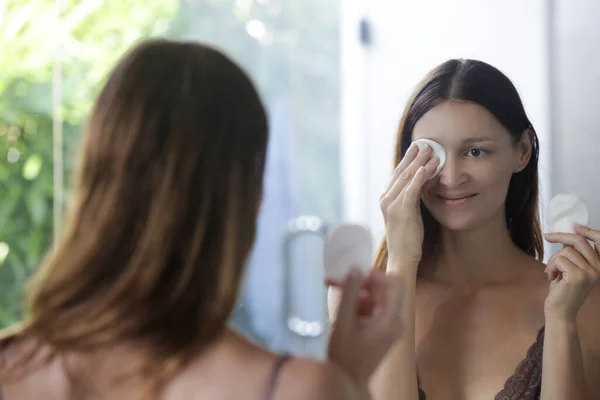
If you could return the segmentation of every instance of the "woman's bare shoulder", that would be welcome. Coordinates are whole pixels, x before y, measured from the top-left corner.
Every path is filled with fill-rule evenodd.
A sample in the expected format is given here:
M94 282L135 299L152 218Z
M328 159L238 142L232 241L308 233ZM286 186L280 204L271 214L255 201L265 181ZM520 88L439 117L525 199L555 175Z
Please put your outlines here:
M522 271L518 279L520 288L531 298L537 303L543 304L549 292L549 288L550 286L547 275L545 272L546 265L542 262L532 257L527 257L519 267Z
M273 394L273 400L303 400L307 399L318 400L362 400L352 382L342 369L335 364L315 360L303 357L292 357L274 353L243 339L235 345L240 351L234 358L248 366L253 366L260 387L267 388L270 384L271 379L275 378Z
M220 342L215 344L210 351L206 351L190 367L185 375L185 379L192 382L199 390L210 386L214 386L216 382L230 383L232 379L236 380L238 389L242 390L247 396L248 392L263 395L271 384L271 380L275 377L273 396L273 400L299 400L312 399L316 400L339 399L360 400L353 393L352 382L337 365L300 357L288 357L272 352L253 342L246 337L233 332L228 332Z
M3 377L10 375L10 370L31 371L43 366L44 360L48 360L50 356L49 346L45 346L37 340L18 327L12 327L0 332L0 365L2 369Z
M0 341L0 366L0 381L3 393L10 394L9 398L35 398L56 399L65 397L68 381L62 372L62 364L50 347L33 338L20 333L12 335L3 335Z

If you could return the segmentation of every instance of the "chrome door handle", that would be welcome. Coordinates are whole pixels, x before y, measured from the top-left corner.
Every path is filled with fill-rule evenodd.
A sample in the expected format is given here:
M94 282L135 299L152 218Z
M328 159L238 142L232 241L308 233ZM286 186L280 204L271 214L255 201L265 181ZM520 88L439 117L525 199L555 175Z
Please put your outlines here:
M312 338L320 336L327 332L329 321L327 311L327 292L323 284L322 297L322 302L325 317L320 319L308 320L303 318L295 312L293 307L292 290L293 285L292 278L292 243L298 238L304 235L317 235L324 243L329 228L321 218L314 216L300 216L289 220L287 225L283 244L284 270L283 274L284 278L284 315L287 328L298 336ZM315 268L316 266L309 266L305 268Z

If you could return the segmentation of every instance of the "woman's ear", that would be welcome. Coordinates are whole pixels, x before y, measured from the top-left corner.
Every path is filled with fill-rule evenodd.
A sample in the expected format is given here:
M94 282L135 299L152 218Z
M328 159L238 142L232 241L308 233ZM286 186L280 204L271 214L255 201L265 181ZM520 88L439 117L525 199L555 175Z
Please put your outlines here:
M524 131L520 139L517 144L518 157L517 169L516 167L515 173L521 172L528 164L532 154L533 149L534 137L534 132L530 127Z

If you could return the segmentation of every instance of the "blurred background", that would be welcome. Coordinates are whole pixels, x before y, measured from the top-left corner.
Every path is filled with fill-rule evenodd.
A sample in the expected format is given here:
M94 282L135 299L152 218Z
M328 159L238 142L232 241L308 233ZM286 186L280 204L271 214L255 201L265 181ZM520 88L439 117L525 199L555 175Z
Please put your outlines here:
M395 129L411 90L430 69L449 58L477 58L497 66L511 78L519 90L541 142L542 212L552 195L565 192L579 194L590 204L592 225L600 228L600 165L598 124L600 120L600 47L600 3L592 0L109 0L0 0L0 328L20 319L20 298L24 283L62 230L62 218L69 203L72 173L77 161L79 143L90 107L110 68L127 49L143 38L159 36L210 43L229 54L249 72L259 88L269 113L271 129L264 197L257 240L249 265L244 291L231 324L272 350L322 357L328 337L322 263L322 239L330 226L344 220L368 225L378 242L384 227L376 201L391 172Z

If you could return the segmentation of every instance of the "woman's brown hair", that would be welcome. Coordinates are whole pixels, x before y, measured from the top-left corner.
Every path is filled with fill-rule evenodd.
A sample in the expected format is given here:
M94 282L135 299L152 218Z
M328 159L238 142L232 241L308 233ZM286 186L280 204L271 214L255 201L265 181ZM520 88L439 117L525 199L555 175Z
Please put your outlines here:
M533 145L531 157L526 167L520 172L513 175L508 190L505 209L506 222L513 242L522 250L533 257L543 260L543 240L538 209L539 186L538 177L539 142L534 129L526 114L520 97L514 85L503 73L494 67L481 61L464 59L454 59L445 62L431 71L418 86L406 106L397 131L394 161L394 166L398 165L411 144L413 131L417 121L433 108L445 101L457 101L475 103L487 109L509 132L516 144L528 130L533 136ZM434 254L439 236L439 225L421 201L421 209L425 232L423 247L423 256ZM385 271L388 260L388 245L384 237L375 256L374 267Z
M196 43L151 40L141 43L124 57L111 74L95 103L85 136L72 207L65 233L30 283L28 295L28 312L20 334L34 337L54 349L55 353L92 350L119 343L134 341L146 343L155 369L164 379L223 333L236 301L246 259L254 241L257 215L261 202L263 173L268 135L265 111L253 84L238 66L218 51Z

